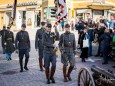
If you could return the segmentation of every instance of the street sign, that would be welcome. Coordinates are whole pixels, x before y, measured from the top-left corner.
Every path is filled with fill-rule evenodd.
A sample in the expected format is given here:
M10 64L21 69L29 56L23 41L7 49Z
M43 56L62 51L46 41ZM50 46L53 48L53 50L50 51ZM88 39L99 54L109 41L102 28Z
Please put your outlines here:
M39 10L37 8L34 12L37 14L39 13Z

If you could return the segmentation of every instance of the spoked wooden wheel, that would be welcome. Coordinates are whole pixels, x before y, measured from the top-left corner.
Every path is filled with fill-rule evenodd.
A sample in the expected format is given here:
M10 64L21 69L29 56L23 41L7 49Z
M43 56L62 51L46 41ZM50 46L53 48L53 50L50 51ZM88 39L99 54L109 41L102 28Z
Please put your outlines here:
M95 86L94 80L91 74L87 68L81 68L78 74L78 86Z

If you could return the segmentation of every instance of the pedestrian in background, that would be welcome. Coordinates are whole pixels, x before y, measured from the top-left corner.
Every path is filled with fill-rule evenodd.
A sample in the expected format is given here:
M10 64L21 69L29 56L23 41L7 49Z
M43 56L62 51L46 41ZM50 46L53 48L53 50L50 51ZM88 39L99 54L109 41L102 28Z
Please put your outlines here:
M88 56L92 56L92 42L94 39L93 32L94 34L94 28L92 27L94 27L92 23L88 24L88 29L89 41L89 47L88 52Z
M88 58L88 54L89 40L89 36L87 32L87 28L86 30L85 28L81 34L80 38L78 39L80 39L79 42L78 42L81 47L81 53L80 57L82 62L85 62L85 58ZM87 40L87 42L83 41L86 40ZM85 44L87 46L84 46L84 44ZM84 43L88 43L86 44Z
M102 41L102 46L101 44L102 48L101 46L102 49L101 49L103 53L103 63L101 64L108 64L108 60L109 60L108 56L109 52L111 39L109 31L109 29L105 29L105 31L103 35L98 39L101 41Z
M25 54L25 62L24 69L27 70L28 70L27 64L29 60L30 44L30 40L29 35L27 31L25 31L26 27L25 23L24 25L23 23L22 26L20 27L22 27L21 31L20 31L16 34L15 45L17 50L19 50L19 58L20 68L20 72L23 72L23 58Z
M5 36L3 40L4 40L5 50L6 55L6 59L9 61L10 60L12 60L11 55L15 50L14 41L14 35L12 31L10 31L10 27L7 27L6 35Z
M78 23L78 24L75 25L76 29L77 31L78 29L78 34L80 34L81 30L85 29L84 28L84 24L82 20L81 19Z
M105 29L104 24L101 23L98 29L98 33L97 31L98 35L98 38L97 36L98 40L98 45L99 43L97 54L94 56L98 57L98 56L102 57L103 56L102 49L101 51L102 47L101 49L102 45L101 42L102 44L101 40L99 40L102 35L103 35L106 28Z
M64 31L64 19L61 23L62 31Z
M71 25L71 30L74 31L74 22L72 21L70 25Z
M45 30L45 22L41 22L41 29L38 29L36 33L35 42L35 48L37 52L38 50L39 56L39 63L40 71L43 71L43 60L42 62L43 58L43 47L42 38L43 36L42 35L44 34Z

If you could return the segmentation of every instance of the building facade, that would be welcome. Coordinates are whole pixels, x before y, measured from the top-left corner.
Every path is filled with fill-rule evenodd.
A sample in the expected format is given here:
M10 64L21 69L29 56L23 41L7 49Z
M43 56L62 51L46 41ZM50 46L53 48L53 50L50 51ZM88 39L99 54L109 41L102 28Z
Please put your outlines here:
M77 17L82 18L86 20L90 17L94 19L92 20L95 20L101 16L105 16L106 18L110 19L110 16L114 14L115 14L115 6L114 8L115 1L113 0L66 0L67 5L68 17L67 15L68 21L72 22L70 21L75 21L76 16ZM52 9L54 9L54 0L43 0L42 5L42 16L43 14L42 18L45 19L49 19L53 22L55 22L55 16L51 16L53 15L52 13Z
M16 16L14 24L12 27L13 28L21 29L19 28L21 28L21 24L24 23L27 25L27 28L32 28L38 26L39 26L39 20L41 19L40 15L41 17L41 10L42 0L41 1L39 0L40 1L36 0L17 0ZM1 29L3 25L6 25L7 26L11 23L12 9L13 4L14 0L9 0L3 1L5 0L0 0L0 27Z
M53 9L55 8L54 1L55 0L16 0L18 1L17 5L16 16L15 23L12 28L16 28L19 29L21 28L21 24L24 23L27 25L27 28L34 28L40 25L40 21L48 19L54 24L55 22L55 13ZM68 16L67 14L68 21L75 21L75 18L78 17L82 18L86 20L87 20L89 16L93 18L95 20L101 16L104 16L110 19L110 16L115 14L115 10L114 3L115 5L115 0L66 0L67 6ZM3 1L5 0L0 0L0 27L1 29L3 25L7 25L6 26L11 22L10 19L12 15L12 7L14 0L9 0Z

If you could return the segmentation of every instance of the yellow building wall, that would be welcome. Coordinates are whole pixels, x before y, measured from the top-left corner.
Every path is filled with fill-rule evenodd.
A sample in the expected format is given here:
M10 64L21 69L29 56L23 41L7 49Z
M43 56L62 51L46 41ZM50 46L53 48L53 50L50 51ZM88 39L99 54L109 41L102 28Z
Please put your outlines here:
M4 12L1 12L0 15L0 29L3 27L4 23Z
M54 4L54 0L48 0L48 6L56 6Z
M3 4L13 4L14 0L0 0L0 5ZM28 2L32 2L37 0L17 0L17 3Z
M115 3L115 0L106 0L106 1Z
M42 3L42 20L44 19L44 15L43 17L44 13L44 7L48 6L48 1L46 1Z
M77 4L79 3L77 3L73 5L74 10L76 8L87 8L87 6L92 4L92 2L85 2L81 3Z

